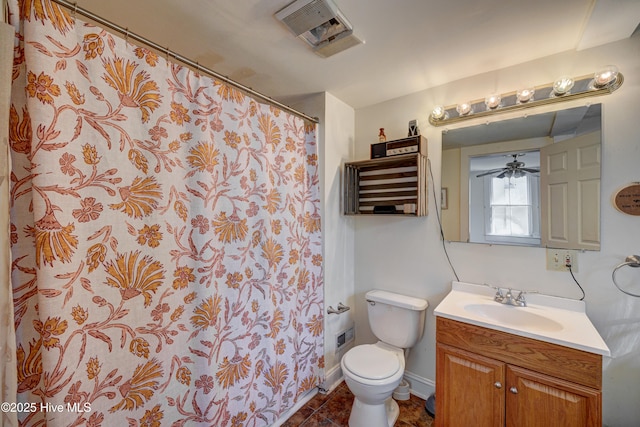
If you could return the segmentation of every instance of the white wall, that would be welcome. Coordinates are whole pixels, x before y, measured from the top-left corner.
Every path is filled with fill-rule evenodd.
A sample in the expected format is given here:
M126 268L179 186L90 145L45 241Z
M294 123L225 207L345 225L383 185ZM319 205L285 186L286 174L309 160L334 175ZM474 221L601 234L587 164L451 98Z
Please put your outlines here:
M624 85L614 94L535 108L526 112L506 113L489 119L494 120L598 102L603 104L602 244L601 251L579 253L577 278L585 289L588 314L612 351L612 358L604 358L603 393L604 425L625 427L637 425L640 415L640 300L618 292L611 280L612 269L628 255L640 253L640 218L620 213L611 205L611 198L620 187L640 179L640 36L631 39L580 52L568 52L495 72L484 74L393 100L356 111L355 154L351 160L367 159L369 155L369 144L376 142L377 130L384 126L388 140L406 137L408 120L419 119L422 134L428 138L428 148L438 196L440 191L441 149L441 128L430 126L426 118L435 104L448 105L467 100L481 98L491 93L505 93L525 86L545 84L562 75L580 76L592 73L603 65L615 64L625 76ZM430 194L428 218L355 217L355 318L359 328L358 343L376 341L368 327L363 294L374 287L427 298L430 303L424 336L408 357L407 371L420 378L435 381L435 321L433 309L449 291L453 274L446 261L433 204L433 194ZM446 243L447 249L461 281L532 290L577 299L581 294L568 273L546 271L545 249L456 243ZM621 281L636 282L636 291L640 293L640 271L628 268L620 276ZM451 128L482 123L486 118L450 126Z
M323 196L321 203L322 213L325 304L325 371L327 378L323 387L327 389L332 389L341 378L340 360L345 351L353 345L344 346L337 354L335 339L337 334L354 324L353 316L354 309L340 315L334 314L326 315L326 309L330 306L336 308L339 302L354 307L354 218L342 216L342 192L341 171L344 163L353 157L355 112L352 108L329 93L321 93L310 97L301 102L292 105L309 115L316 116L320 119L318 131L321 192Z

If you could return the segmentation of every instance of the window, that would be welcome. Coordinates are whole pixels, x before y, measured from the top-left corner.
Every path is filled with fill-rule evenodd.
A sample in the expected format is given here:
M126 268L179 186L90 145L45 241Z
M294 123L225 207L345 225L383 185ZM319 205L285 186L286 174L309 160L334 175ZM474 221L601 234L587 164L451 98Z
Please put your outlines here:
M540 224L540 179L538 171L540 167L540 154L538 149L519 153L514 159L513 154L496 153L469 157L469 229L468 241L477 243L539 246L541 241Z
M520 177L500 178L489 176L485 176L485 239L489 242L504 242L525 244L540 243L539 213L538 201L539 197L539 176L529 174Z

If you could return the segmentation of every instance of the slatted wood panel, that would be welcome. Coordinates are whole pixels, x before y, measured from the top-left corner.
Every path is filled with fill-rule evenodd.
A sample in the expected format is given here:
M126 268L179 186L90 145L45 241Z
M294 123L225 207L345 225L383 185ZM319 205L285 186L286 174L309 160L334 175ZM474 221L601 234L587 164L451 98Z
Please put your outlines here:
M383 214L425 216L428 212L427 208L428 182L427 157L419 153L345 163L344 171L344 214L349 215Z

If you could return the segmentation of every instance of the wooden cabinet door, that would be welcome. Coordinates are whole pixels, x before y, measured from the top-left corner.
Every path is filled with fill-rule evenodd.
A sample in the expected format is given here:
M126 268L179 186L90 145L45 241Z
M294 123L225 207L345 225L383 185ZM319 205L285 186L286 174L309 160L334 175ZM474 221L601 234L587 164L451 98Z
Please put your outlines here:
M506 369L506 405L507 427L590 427L601 426L601 395L600 391L541 374L525 369L509 365Z
M436 412L435 423L436 427L503 427L505 420L504 391L504 378L505 364L496 360L481 356L442 344L437 344L436 353L437 361L436 384Z

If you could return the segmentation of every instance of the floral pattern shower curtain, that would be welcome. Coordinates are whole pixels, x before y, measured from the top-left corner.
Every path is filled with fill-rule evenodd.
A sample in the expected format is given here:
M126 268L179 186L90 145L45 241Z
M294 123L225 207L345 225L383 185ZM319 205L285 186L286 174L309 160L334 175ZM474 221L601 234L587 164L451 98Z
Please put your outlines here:
M232 87L203 76L80 20L49 0L11 0L9 17L17 32L10 117L12 274L17 342L19 417L23 425L73 426L264 426L272 423L304 393L317 385L323 374L323 288L318 170L315 125L252 99Z

